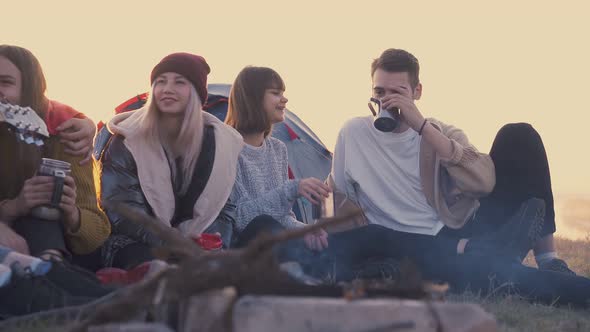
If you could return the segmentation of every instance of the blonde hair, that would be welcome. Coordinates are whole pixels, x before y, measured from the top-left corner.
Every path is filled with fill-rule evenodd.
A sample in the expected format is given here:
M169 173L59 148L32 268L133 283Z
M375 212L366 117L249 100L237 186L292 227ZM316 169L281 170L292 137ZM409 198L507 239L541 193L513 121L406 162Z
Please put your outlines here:
M190 97L187 105L179 134L173 142L169 142L166 136L160 125L161 114L154 99L154 84L145 106L146 114L142 121L142 130L148 144L157 149L161 146L169 155L171 167L171 172L174 183L181 183L180 194L185 194L190 186L196 163L202 148L203 135L204 129L202 103L197 93L195 88L191 85ZM181 174L177 174L176 157L182 157L182 161L180 166Z

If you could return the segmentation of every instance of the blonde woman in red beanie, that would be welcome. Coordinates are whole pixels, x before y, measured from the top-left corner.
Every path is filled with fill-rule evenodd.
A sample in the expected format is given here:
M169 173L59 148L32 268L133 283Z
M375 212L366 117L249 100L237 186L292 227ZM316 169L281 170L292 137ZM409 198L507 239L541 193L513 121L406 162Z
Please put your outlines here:
M174 53L163 58L153 69L150 76L151 92L146 105L140 110L116 115L106 126L113 134L100 160L102 167L99 203L125 203L156 217L164 225L176 228L187 237L197 238L221 224L230 226L233 221L231 214L232 206L227 203L235 179L237 158L242 147L242 138L239 133L202 109L207 97L207 79L210 69L203 57L187 53ZM113 227L113 233L103 248L104 265L128 270L152 259L151 248L164 244L158 237L124 218L113 211L105 209Z

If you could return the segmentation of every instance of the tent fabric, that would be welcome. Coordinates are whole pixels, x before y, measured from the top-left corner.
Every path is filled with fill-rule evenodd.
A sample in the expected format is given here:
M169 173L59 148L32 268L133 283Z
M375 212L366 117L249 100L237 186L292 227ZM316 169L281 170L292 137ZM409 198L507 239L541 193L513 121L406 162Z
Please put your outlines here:
M331 168L332 154L325 146L313 131L293 112L285 110L285 121L274 126L271 135L285 143L288 152L289 164L289 176L295 178L301 178L314 177L324 181L328 176ZM208 84L209 95L204 110L224 121L227 114L228 101L231 85L227 84ZM298 219L307 223L312 223L315 217L313 211L315 210L310 202L303 198L298 199L293 209ZM147 94L143 93L136 96L116 107L115 112L119 113L134 110L143 106L147 100ZM102 155L103 151L111 136L105 126L99 129L95 142L94 157L98 161Z

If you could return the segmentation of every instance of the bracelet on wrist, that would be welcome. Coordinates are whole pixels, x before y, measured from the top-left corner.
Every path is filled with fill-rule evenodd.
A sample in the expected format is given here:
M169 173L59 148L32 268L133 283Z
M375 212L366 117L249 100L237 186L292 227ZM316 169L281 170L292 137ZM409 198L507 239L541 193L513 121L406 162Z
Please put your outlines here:
M428 121L429 120L425 119L420 128L418 132L419 135L422 135L423 130Z

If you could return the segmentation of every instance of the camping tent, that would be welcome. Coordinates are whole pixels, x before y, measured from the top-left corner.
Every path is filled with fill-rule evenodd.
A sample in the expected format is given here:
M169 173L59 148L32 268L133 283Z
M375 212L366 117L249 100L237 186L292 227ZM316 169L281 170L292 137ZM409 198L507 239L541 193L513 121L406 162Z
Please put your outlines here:
M321 141L305 123L291 111L286 110L284 122L274 126L272 136L284 142L287 146L289 162L289 173L290 177L298 178L315 177L324 181L330 172L332 155ZM231 86L227 84L208 84L209 95L205 110L223 121L226 117L229 93ZM306 199L298 199L293 209L298 219L304 222L309 223L313 221L313 206ZM105 128L99 125L99 130L95 142L94 158L99 159L111 135ZM116 113L134 110L144 105L147 99L147 94L141 94L116 107Z

